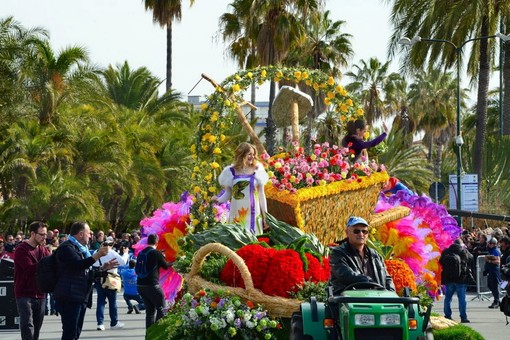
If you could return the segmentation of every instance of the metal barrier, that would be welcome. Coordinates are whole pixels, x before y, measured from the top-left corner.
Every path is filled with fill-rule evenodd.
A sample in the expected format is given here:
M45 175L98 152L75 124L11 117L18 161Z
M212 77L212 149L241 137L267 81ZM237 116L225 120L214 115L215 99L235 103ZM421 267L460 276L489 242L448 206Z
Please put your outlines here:
M484 268L485 264L485 255L479 255L476 260L476 273L475 273L477 292L476 296L471 299L471 301L478 299L481 301L484 300L490 301L492 294L487 285L487 277L483 275Z

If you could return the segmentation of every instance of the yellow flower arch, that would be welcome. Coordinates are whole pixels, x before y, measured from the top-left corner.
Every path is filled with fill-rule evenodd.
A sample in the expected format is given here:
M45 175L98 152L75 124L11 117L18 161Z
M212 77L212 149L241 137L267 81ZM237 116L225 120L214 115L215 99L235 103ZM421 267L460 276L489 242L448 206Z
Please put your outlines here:
M364 113L362 108L356 105L356 102L347 92L333 77L319 70L315 70L299 67L264 66L253 69L240 71L226 78L221 85L216 87L214 91L201 106L201 119L194 143L191 147L191 154L196 162L192 175L192 179L194 183L193 192L195 196L195 202L191 209L192 224L197 230L205 229L214 222L215 213L212 206L209 202L212 196L218 194L218 185L216 181L217 176L221 170L220 160L225 139L224 132L228 124L223 118L234 114L243 98L243 94L251 85L253 81L260 85L267 81L279 82L283 80L307 86L324 95L324 103L339 115L340 120L344 122L362 117Z

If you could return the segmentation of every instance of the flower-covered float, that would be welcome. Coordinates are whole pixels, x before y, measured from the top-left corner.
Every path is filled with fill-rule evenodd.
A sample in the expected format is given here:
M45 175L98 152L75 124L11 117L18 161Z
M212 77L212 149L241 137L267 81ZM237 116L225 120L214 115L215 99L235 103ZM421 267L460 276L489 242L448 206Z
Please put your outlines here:
M344 89L330 77L318 71L265 67L241 72L228 78L214 93L202 107L202 119L192 153L197 162L192 175L195 184L190 193L184 193L180 202L170 202L141 222L144 237L153 232L160 234L159 248L164 249L168 261L175 261L173 269L161 276L161 282L173 309L167 318L152 333L151 338L162 332L173 338L209 332L220 338L246 337L253 327L266 339L273 338L280 327L279 317L288 317L299 305L300 301L312 295L324 295L329 276L328 245L342 237L344 221L356 209L355 213L370 219L372 246L386 255L388 269L393 277L398 290L408 286L417 294L437 298L439 277L438 256L460 233L460 229L442 206L437 205L425 196L398 193L390 197L380 194L383 183L389 178L384 168L373 162L363 165L350 162L348 151L337 146L324 144L315 146L312 154L307 155L295 144L292 152L284 152L264 159L271 181L266 187L270 212L279 218L269 217L270 231L260 239L236 226L223 223L228 212L228 204L218 205L211 203L210 198L218 192L216 177L225 161L223 148L229 140L222 132L228 128L232 112L238 110L238 94L249 86L252 81L281 80L301 82L325 94L327 104L333 105L343 121L361 116L363 112L356 108ZM319 221L330 215L332 224L324 226ZM232 302L236 307L234 314L232 309L221 309ZM216 251L222 246L229 251ZM145 246L142 240L138 249Z

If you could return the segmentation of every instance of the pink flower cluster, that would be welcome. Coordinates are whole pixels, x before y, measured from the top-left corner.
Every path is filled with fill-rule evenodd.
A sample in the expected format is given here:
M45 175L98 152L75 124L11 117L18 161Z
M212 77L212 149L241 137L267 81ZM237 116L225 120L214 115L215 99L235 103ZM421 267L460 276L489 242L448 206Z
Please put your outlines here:
M272 157L263 154L262 158L266 163L266 169L274 186L280 190L288 190L292 193L301 188L325 185L329 183L344 180L355 180L360 176L367 176L379 168L378 164L373 161L367 165L357 162L350 161L352 154L348 149L327 143L315 144L311 155L305 155L303 147L294 146L295 152L283 152Z

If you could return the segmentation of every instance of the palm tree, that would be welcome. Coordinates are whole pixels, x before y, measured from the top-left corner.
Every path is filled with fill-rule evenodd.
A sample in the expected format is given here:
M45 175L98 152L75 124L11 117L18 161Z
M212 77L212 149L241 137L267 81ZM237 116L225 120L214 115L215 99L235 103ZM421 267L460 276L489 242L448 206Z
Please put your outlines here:
M371 125L376 120L385 116L386 112L384 105L384 97L382 91L386 87L389 80L387 72L389 67L390 60L383 64L376 58L370 58L368 62L364 60L360 60L360 65L354 65L355 72L350 72L346 73L347 76L353 79L353 82L347 85L346 89L354 93L358 94L362 101L364 107L367 124Z
M304 66L308 68L320 70L336 78L341 77L340 67L346 67L354 52L350 42L351 35L346 33L341 33L341 26L346 23L342 20L336 21L331 20L329 11L322 12L318 11L311 14L305 24L305 42L301 44L300 48L291 50L289 54L284 61L286 65ZM324 95L316 93L313 88L306 86L303 81L300 85L301 89L310 95L314 102L314 109L308 112L307 129L305 147L308 151L311 145L311 134L313 122L326 108L324 102Z
M258 65L258 57L256 51L256 38L258 34L259 25L247 25L250 18L251 1L243 0L236 0L228 6L232 6L232 13L224 13L220 18L220 30L224 42L229 42L227 52L233 59L237 60L239 68L249 69L254 68ZM251 101L254 105L256 101L256 83L253 81L251 85ZM250 110L250 120L255 121L255 109Z
M305 35L303 22L307 20L308 15L319 9L318 0L253 0L250 9L250 19L248 23L249 31L258 32L256 45L257 54L262 65L278 65L286 56L291 46L295 47L302 43ZM274 153L276 127L273 119L271 110L276 91L275 82L271 80L270 87L268 117L266 122L266 137L267 149L270 154ZM260 30L256 30L257 26Z
M29 83L28 87L38 111L39 119L41 125L49 125L55 117L59 106L66 98L70 93L70 88L69 83L76 80L74 77L80 78L85 76L83 70L88 70L79 68L80 64L88 61L88 56L86 50L81 47L71 47L64 49L57 54L53 51L48 40L37 42L37 55L29 74Z
M416 74L415 82L411 84L409 94L411 115L416 123L425 133L424 139L430 142L429 153L429 161L434 153L433 146L435 144L434 172L437 178L442 178L440 173L443 147L449 142L455 131L456 105L456 80L451 73L446 73L436 70L427 73L421 72Z
M390 54L395 53L398 42L402 36L412 37L417 36L451 41L457 46L474 37L484 37L492 35L497 32L499 14L509 5L505 2L495 1L476 1L464 2L460 1L448 2L437 0L420 0L416 1L394 0L391 18L395 28L390 42ZM474 42L468 65L468 71L472 77L478 76L477 111L477 125L476 140L474 152L474 164L476 173L482 178L482 167L483 151L486 133L487 109L487 99L490 71L494 41L485 39ZM432 43L422 43L415 46L411 51L407 64L420 68L428 61L429 69L440 64L447 70L457 62L461 64L462 60L457 60L460 55L456 50L446 44Z
M151 10L153 14L153 21L162 27L166 27L167 33L167 54L166 77L166 90L172 89L172 26L174 20L180 21L182 16L181 8L182 2L181 0L145 0L144 2L146 10ZM190 0L190 5L194 5L194 0Z

